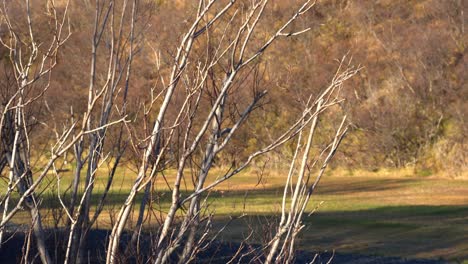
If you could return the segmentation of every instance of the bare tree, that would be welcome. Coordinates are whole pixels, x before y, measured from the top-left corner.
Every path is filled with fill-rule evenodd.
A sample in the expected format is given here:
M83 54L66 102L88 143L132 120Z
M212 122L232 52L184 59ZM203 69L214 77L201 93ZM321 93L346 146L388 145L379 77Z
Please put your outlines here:
M107 254L107 263L114 263L121 235L131 211L136 194L152 181L168 148L175 131L183 125L182 147L178 150L177 173L172 188L172 203L159 233L155 252L157 252L156 263L166 263L175 250L185 241L184 252L179 260L182 263L190 259L194 247L194 236L199 223L200 211L201 213L199 196L240 172L250 164L253 159L280 146L296 135L302 128L301 121L297 122L281 136L263 149L251 154L247 161L209 185L205 181L216 155L222 151L267 91L261 91L254 93L252 100L230 127L222 127L224 109L234 82L246 68L251 67L272 43L282 37L296 36L309 30L307 29L296 32L286 32L288 26L313 7L314 1L306 1L257 49L250 47L251 41L260 22L269 1L256 1L242 6L243 10L228 12L236 8L235 1L230 1L218 10L213 8L216 1L200 1L195 19L179 45L173 68L159 113L141 163L137 178L127 199L118 216L112 232ZM194 192L185 198L181 197L181 184L186 169L196 150L202 147L204 137L208 137L203 158L198 172ZM214 47L214 56L191 56L195 39L205 36L209 42L214 26L223 16L229 16L218 45ZM173 99L174 90L179 87L179 82L189 69L188 64L197 66L194 80L186 79L184 83L192 84L186 88L186 94L177 116L168 126L164 127L168 107ZM200 109L201 95L205 93L207 77L225 60L224 76L218 85L213 102L203 118ZM159 143L156 161L149 165L151 156L164 131L168 131L165 143ZM176 214L187 202L191 202L180 225L176 225ZM234 32L232 37L227 36L227 29ZM194 125L195 121L201 125L197 131ZM151 172L147 174L147 168L151 166ZM238 13L243 13L240 18L236 19ZM191 139L191 132L196 136ZM182 124L183 118L188 120ZM254 51L249 54L249 49Z
M295 240L298 234L304 226L302 223L302 217L306 210L308 203L324 172L337 150L347 131L346 118L345 115L333 138L332 142L311 158L311 149L314 136L317 132L319 116L329 108L340 103L339 91L345 81L355 75L360 68L353 68L348 65L342 70L344 60L343 58L337 72L328 88L324 90L320 96L313 102L312 106L316 109L308 132L305 130L300 132L293 157L291 161L289 171L284 189L282 202L281 219L276 233L268 245L269 251L265 263L291 263L294 256L295 244ZM318 166L317 175L314 180L311 175L315 166ZM290 204L289 209L287 204L288 200ZM299 162L301 152L302 156Z
M35 39L34 22L30 10L30 2L26 0L26 16L29 33L26 41L11 21L7 1L3 2L2 16L9 36L2 38L2 44L8 48L15 78L14 87L2 106L1 132L2 148L6 158L0 159L0 169L10 167L8 190L2 199L3 215L0 224L0 243L4 227L24 205L28 208L42 263L53 262L48 250L42 225L37 196L41 195L39 187L50 172L56 177L56 192L62 214L66 215L65 230L64 263L87 263L88 235L109 203L109 195L113 190L114 175L122 165L122 157L134 155L138 163L135 180L117 214L112 216L112 229L107 246L106 263L125 262L127 257L137 257L139 250L138 242L147 216L153 208L150 203L154 183L170 168L174 168L176 172L172 182L166 181L171 193L170 205L155 222L146 223L155 231L150 251L144 257L156 263L180 262L185 263L193 261L199 252L216 238L211 227L213 213L208 210L210 192L248 167L258 158L296 140L297 145L285 186L281 221L275 236L265 248L266 262L280 261L291 262L294 255L294 241L302 227L301 220L313 192L346 132L345 118L337 130L333 141L312 159L310 150L320 117L328 108L342 103L339 94L343 83L359 71L342 62L330 85L319 94L310 95L300 112L282 131L278 131L266 143L247 154L246 158L235 162L214 180L208 177L217 160L243 129L254 111L262 106L271 88L261 86L261 77L256 74L268 58L264 55L273 44L286 38L297 37L309 31L309 26L295 31L301 19L315 6L315 1L305 0L294 6L289 17L272 27L265 25L264 17L271 4L269 0L241 1L199 0L193 17L187 17L187 28L177 44L168 70L161 70L160 53L156 52L159 82L149 89L148 100L129 109L129 91L139 88L132 81L135 58L143 48L159 49L146 44L143 32L146 28L144 8L152 6L140 0L102 0L85 3L85 11L94 13L90 42L89 67L86 106L82 114L70 107L70 115L59 124L55 119L44 125L54 134L50 150L40 154L47 158L40 171L34 174L29 161L32 154L29 142L31 122L25 110L46 94L62 46L71 34L68 19L68 1L58 12L55 1L46 1L46 7L52 18L53 31L46 49L41 49ZM62 177L59 166L67 159L63 156L71 150L74 169L67 199L60 185ZM107 179L101 192L94 190L100 173ZM19 200L10 209L11 195L18 188ZM314 182L311 176L311 170L315 164L321 164ZM123 234L130 228L134 229L131 238L124 244ZM98 169L106 163L110 169L103 174ZM39 102L49 109L48 103L44 100ZM289 210L286 205L289 198L292 202ZM136 212L137 218L135 224L131 220ZM189 181L192 187L183 187ZM127 249L121 252L121 243ZM297 168L297 179L293 180Z
M3 0L2 13L3 27L8 33L1 41L3 45L8 51L15 82L13 89L2 105L2 109L0 137L2 141L2 149L5 156L10 170L8 188L5 195L2 199L3 213L0 228L0 244L2 240L5 224L20 207L25 206L30 213L32 226L41 260L44 263L52 263L46 244L42 221L37 198L33 191L36 184L33 179L30 161L31 157L31 148L29 140L29 133L31 122L26 114L26 109L39 99L48 88L52 70L57 63L57 56L60 48L68 38L70 33L67 27L67 17L68 3L60 16L54 6L50 8L53 24L53 32L49 40L45 43L46 47L41 49L41 44L37 41L33 26L34 22L32 18L30 1L26 0L24 7L25 19L28 33L25 37L19 33L18 24L14 23L9 15L10 4ZM20 202L10 211L9 204L12 192L16 187L21 197Z
M135 32L135 22L137 18L138 1L124 1L120 2L108 1L96 2L95 7L94 26L91 50L91 63L88 92L88 112L98 99L101 106L100 113L87 119L83 124L90 133L81 136L74 146L75 158L77 162L72 189L72 194L68 212L75 215L70 218L70 232L66 254L65 263L85 263L85 246L88 232L99 216L102 211L113 180L114 175L125 150L124 133L125 126L121 124L118 133L118 137L114 144L116 150L112 153L105 153L104 146L108 133L108 125L112 116L116 115L122 119L126 119L128 93L134 53L136 52L139 32ZM113 156L113 167L109 173L107 183L101 196L94 214L90 216L91 201L97 170L103 162ZM81 180L82 170L86 170L84 182L85 190L78 199L78 188ZM100 72L106 76L103 80L99 80L97 76ZM99 57L104 57L103 63L98 64ZM84 149L88 153L84 157Z
M48 128L56 134L56 141L52 143L50 153L42 153L49 158L41 170L34 178L32 166L30 162L31 156L36 150L31 150L30 139L31 127L34 123L34 117L27 114L35 102L40 100L49 87L53 69L57 65L60 49L71 35L68 12L69 2L62 3L60 15L55 1L47 1L47 11L51 17L52 33L47 41L41 36L42 43L37 42L30 0L26 0L24 6L12 4L3 1L2 11L3 25L8 34L2 41L3 46L9 50L9 56L15 80L15 89L11 92L2 106L1 131L2 149L10 167L8 188L4 197L2 197L3 215L0 225L0 237L3 235L5 224L9 222L15 214L25 206L28 208L40 258L43 263L53 263L47 248L36 192L50 170L57 174L56 163L68 150L74 147L77 152L82 151L79 147L81 139L86 135L94 135L93 155L99 155L98 151L101 146L97 138L108 127L124 121L125 115L116 120L110 120L109 110L112 106L116 80L120 80L123 74L117 75L115 69L122 58L109 60L113 63L109 68L109 80L103 89L96 91L93 87L93 79L90 85L90 98L87 110L83 115L83 127L78 127L75 119L60 132L54 127ZM25 8L24 12L28 31L25 37L22 33L20 24L13 23L10 17L10 9L18 9ZM101 98L105 98L109 104L103 104L101 122L94 126L90 125L98 102ZM66 208L60 196L60 189L58 189L59 199L71 221L73 226L77 224L71 215L76 206L73 201L69 208ZM8 208L12 193L16 187L20 196L18 201L13 208ZM89 201L82 199L78 211L89 206ZM129 72L131 63L127 59L123 72ZM89 164L93 174L97 166L97 160ZM87 191L91 188L93 179L89 179ZM116 57L122 56L112 49L111 58L116 53ZM88 216L80 212L78 216ZM81 229L87 231L88 225ZM101 37L96 35L94 41Z

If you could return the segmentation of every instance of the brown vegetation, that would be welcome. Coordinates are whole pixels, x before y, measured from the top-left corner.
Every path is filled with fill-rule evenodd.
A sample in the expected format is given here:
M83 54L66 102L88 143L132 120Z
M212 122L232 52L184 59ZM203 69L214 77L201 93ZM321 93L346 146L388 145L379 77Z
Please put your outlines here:
M180 263L192 261L205 244L217 236L210 230L213 217L206 203L212 189L253 164L261 173L266 169L289 170L283 195L282 218L262 252L266 262L289 262L293 261L296 236L303 227L302 218L309 200L332 157L339 156L333 166L354 168L411 167L420 175L442 172L453 177L466 173L468 164L465 116L467 112L465 20L461 0L380 1L329 0L316 4L312 1L217 1L213 0L183 1L108 0L96 1L3 1L0 34L1 75L0 172L7 186L1 202L3 214L0 224L2 229L24 205L30 214L31 224L41 261L50 264L52 257L43 240L44 235L39 208L41 195L52 185L60 205L56 227L63 226L67 233L62 250L64 263L85 263L87 235L102 212L108 213L112 220L106 259L107 263L126 262L130 257L140 262L138 241L143 223L150 222L157 226L147 258L158 263L170 262L175 255ZM133 171L131 187L125 194L125 203L108 207L109 196L117 189L113 178L117 171ZM160 209L157 187L164 182L172 195L169 208ZM120 245L123 232L128 226L134 229L126 246ZM73 173L65 189L59 186L65 171L71 169ZM224 171L214 179L207 177L213 166ZM94 190L97 178L107 183L101 193ZM169 169L176 173L169 181L165 174Z

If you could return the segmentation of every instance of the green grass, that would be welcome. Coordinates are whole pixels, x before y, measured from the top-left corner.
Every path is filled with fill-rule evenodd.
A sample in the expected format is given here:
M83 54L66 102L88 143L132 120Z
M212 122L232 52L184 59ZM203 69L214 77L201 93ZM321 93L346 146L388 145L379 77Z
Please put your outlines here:
M394 171L382 170L377 172L341 171L330 172L320 184L308 207L308 212L320 205L318 211L303 220L307 227L303 230L299 246L305 250L336 250L343 252L397 256L416 258L443 258L460 261L468 259L468 190L468 181L461 179L450 179L416 175L410 171ZM247 215L233 222L223 234L225 240L241 240L249 234L249 226L255 230L252 242L261 243L278 220L285 174L269 172L260 179L255 171L247 171L235 177L212 192L207 199L208 211L215 213L217 220L214 227L220 228L231 216ZM115 177L114 184L108 198L108 206L96 225L101 228L110 228L110 215L116 212L126 198L135 177L134 173L127 170L119 172ZM43 214L46 221L52 219L51 208L60 208L55 189L56 179L55 175L49 175L50 185L43 185L44 193L42 202ZM153 200L159 203L155 210L165 211L169 206L171 194L161 175L158 175ZM101 195L106 181L106 171L102 170L98 175L93 200L95 204ZM71 172L65 172L61 177L61 192L67 202L65 188L71 181ZM22 212L15 219L19 224L29 221L26 213ZM210 181L223 173L222 169L215 169L209 178ZM168 182L172 180L174 172L170 170L166 175ZM184 187L184 196L190 193L191 187Z

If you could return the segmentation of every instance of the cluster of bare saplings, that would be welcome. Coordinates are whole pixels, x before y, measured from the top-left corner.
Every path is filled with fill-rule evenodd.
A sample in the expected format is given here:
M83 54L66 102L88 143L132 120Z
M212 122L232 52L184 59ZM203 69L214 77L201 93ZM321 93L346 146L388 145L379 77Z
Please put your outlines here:
M156 83L150 87L142 88L132 84L132 75L137 69L134 63L142 53L146 35L157 33L148 31L144 19L153 4L140 0L100 0L83 2L84 11L93 13L94 21L79 21L93 24L89 54L69 54L63 50L74 33L70 13L78 5L70 1L49 0L40 5L29 0L3 1L1 7L1 35L6 80L2 83L0 132L1 146L0 170L5 181L1 196L0 243L6 243L12 234L6 228L21 212L28 212L29 229L21 262L66 263L85 263L89 261L88 236L105 211L111 218L111 230L105 241L106 249L99 261L110 263L142 262L166 263L171 262L186 263L196 260L198 254L209 246L222 230L213 230L214 210L207 210L209 194L220 184L233 178L263 155L290 144L295 150L289 162L289 172L285 177L280 223L272 231L271 240L258 251L252 251L255 260L269 263L292 262L294 258L295 242L303 226L302 219L314 190L347 131L346 117L336 129L333 140L316 153L311 151L314 137L320 127L320 118L325 112L341 104L340 89L359 69L342 59L328 87L299 101L300 112L284 131L277 133L263 145L213 179L208 175L216 159L242 130L252 113L261 107L270 90L262 87L258 71L267 58L269 47L280 41L288 41L308 32L308 27L300 28L304 23L296 23L316 5L314 1L292 2L289 19L278 22L274 28L262 28L262 17L271 4L268 0L239 1L233 0L201 0L186 8L193 8L187 17L186 28L174 44L170 68L158 62L161 52L155 50L155 63L151 65L159 75ZM45 99L55 77L54 71L60 63L66 63L67 56L78 56L90 61L89 68L82 76L87 79L87 104L83 112L68 108L69 115L54 115ZM48 230L41 215L47 208L41 202L47 188L58 205L61 219L57 227L65 235L58 246L47 242ZM123 165L122 158L131 156L136 165L131 188L125 194L125 201L111 207L111 194L118 185L113 183L114 176ZM176 175L165 182L171 193L170 206L161 208L153 195L157 178L165 178L165 170ZM146 100L137 104L129 104L131 89L147 89ZM48 17L47 34L37 32L36 15ZM37 143L35 132L41 130L53 135L52 140ZM97 177L107 179L103 190L95 191ZM247 253L239 249L230 261L237 261ZM143 253L140 241L142 235L150 237ZM72 164L73 173L63 174L63 164ZM39 110L48 113L49 118L42 120L36 114ZM64 177L73 177L65 182Z

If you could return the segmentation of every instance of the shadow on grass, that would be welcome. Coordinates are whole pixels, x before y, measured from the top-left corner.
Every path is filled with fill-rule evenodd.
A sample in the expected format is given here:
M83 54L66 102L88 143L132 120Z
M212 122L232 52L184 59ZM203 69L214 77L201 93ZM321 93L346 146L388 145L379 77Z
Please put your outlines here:
M331 195L335 195L354 194L362 192L375 192L392 190L397 189L401 189L421 181L420 179L406 179L402 178L394 179L371 179L367 178L363 179L350 177L348 178L343 178L342 181L329 181L323 182L317 190L317 194Z
M421 260L421 258L442 259L457 261L468 260L468 206L398 206L356 211L341 211L319 212L303 219L306 227L302 232L298 245L301 250L300 259L313 256L313 252L338 251L336 263L441 263L443 262ZM262 244L272 232L277 225L278 215L249 215L231 223L219 238L214 246L201 255L208 256L210 260L222 260L224 255L234 252L240 241L250 232L249 227L254 231L254 235L249 242L252 246ZM19 232L4 244L0 250L0 259L17 261L21 258L24 236L24 232ZM109 238L109 230L95 230L90 231L90 242L88 247L93 255L102 256L92 263L100 263L105 252L105 246ZM52 247L66 244L64 238L62 230L49 230L49 242ZM227 217L218 217L214 222L214 228L218 229L226 223ZM62 257L60 247L54 251L58 260ZM128 239L128 235L124 235L122 245ZM410 258L410 260L401 259L396 257ZM144 233L149 234L151 229L158 228L154 227ZM146 241L151 241L148 234ZM204 260L197 263L206 263ZM146 250L150 251L146 244Z
M428 258L437 259L442 258L447 260L456 261L468 260L468 205L466 206L412 206L382 207L375 209L352 211L340 211L318 212L304 219L305 227L301 234L299 245L301 249L311 252L333 251L358 254L388 256L396 256L408 258ZM277 226L278 216L265 215L244 217L241 223L230 225L224 235L224 239L232 241L241 241L249 232L248 225L255 230L252 242L261 243L270 231L272 226Z

